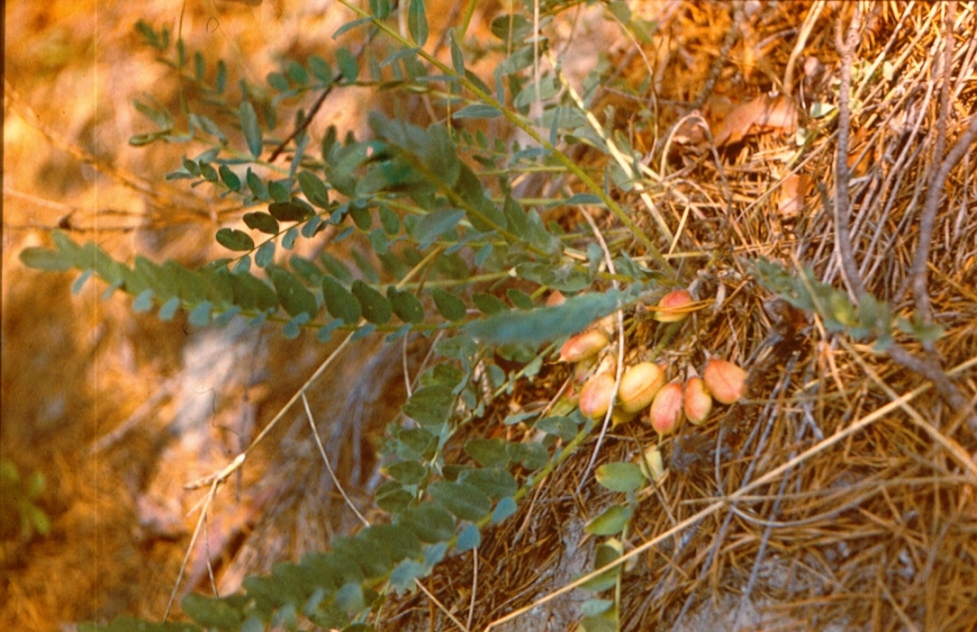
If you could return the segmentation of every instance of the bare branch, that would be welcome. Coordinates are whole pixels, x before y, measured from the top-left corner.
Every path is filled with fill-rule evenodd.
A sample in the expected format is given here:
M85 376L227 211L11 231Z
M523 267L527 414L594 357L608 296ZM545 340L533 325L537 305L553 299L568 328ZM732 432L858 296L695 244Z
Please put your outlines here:
M970 402L955 386L939 363L931 357L920 358L911 354L904 348L894 343L887 351L890 358L904 367L932 381L938 393L947 405L952 409L953 413L964 417L973 435L977 438L977 414Z
M936 172L932 170L920 224L920 238L915 252L910 274L913 284L914 298L918 312L923 322L928 323L932 321L931 307L927 289L926 266L936 219L939 201L947 175L942 164ZM949 89L951 78L950 68L952 64L953 50L953 21L956 5L955 0L948 7L945 23L943 57L940 69L940 111L937 122L933 164L942 159L945 148L947 132L947 122L950 114ZM925 345L928 351L932 351L932 343Z
M851 87L851 71L854 59L854 51L859 39L860 9L856 6L844 43L840 45L842 56L838 108L839 112L835 178L834 212L835 218L835 239L838 255L841 260L843 276L853 299L857 303L866 291L858 269L850 234L850 211L848 149L851 121L849 102ZM838 36L840 40L840 22Z

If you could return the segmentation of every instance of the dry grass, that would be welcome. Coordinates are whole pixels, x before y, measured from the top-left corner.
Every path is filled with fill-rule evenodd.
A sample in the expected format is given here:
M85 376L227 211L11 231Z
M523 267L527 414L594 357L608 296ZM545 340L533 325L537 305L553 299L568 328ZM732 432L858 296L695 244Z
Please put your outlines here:
M696 104L714 136L733 100L743 102L790 82L799 105L837 102L841 55L835 41L852 19L855 3L648 3L633 8L659 20L659 30L641 52L624 36L610 49L623 79L600 103L615 105L614 122L633 145L649 152L646 200L633 193L621 197L648 234L659 234L648 199L677 238L658 244L702 299L718 300L694 315L664 355L675 367L702 366L707 352L750 366L750 399L716 413L707 426L663 441L671 470L662 483L642 496L624 544L631 555L621 586L622 630L773 629L968 630L977 626L976 437L925 379L870 347L827 332L817 319L799 319L758 285L743 262L756 256L812 266L820 280L845 288L834 214L812 185L798 211L784 214L780 189L795 172L835 197L837 126L833 118L801 123L815 130L800 161L793 134L752 134L717 149L685 141L691 106ZM54 629L63 622L129 613L159 616L188 536L137 538L130 532L139 498L177 502L179 516L198 498L179 492L180 484L218 467L238 448L224 427L250 414L266 420L317 364L323 352L275 341L246 339L252 360L275 368L275 376L236 375L204 440L219 449L176 448L159 437L184 400L170 393L151 422L102 457L81 449L120 424L165 382L185 374L191 364L181 327L133 317L118 301L103 302L87 290L66 309L67 282L19 270L12 256L41 235L70 213L72 226L94 232L119 257L145 250L190 261L205 256L216 218L214 200L160 185L158 176L175 164L167 152L118 152L131 130L124 99L156 84L143 59L126 57L132 19L56 4L45 11L19 8L18 23L35 25L7 39L8 51L33 51L33 57L8 55L5 137L3 456L16 455L23 470L42 468L56 487L47 508L56 520L54 539L5 547L2 621L17 628ZM852 255L866 289L907 315L916 309L912 269L927 192L941 186L927 272L933 319L947 331L934 350L964 398L977 398L977 186L973 159L966 155L942 184L933 175L977 108L977 9L972 1L955 4L953 38L945 24L950 4L865 3L852 81L849 151ZM540 606L492 629L564 630L572 626L587 592L567 588L592 566L593 539L582 526L618 497L583 477L592 443L564 462L536 488L514 517L485 533L479 551L450 558L425 584L467 629L479 630L535 602ZM322 546L332 532L350 529L300 419L244 477L240 504L227 496L214 548L243 554L223 566L228 585L276 560ZM297 8L283 5L284 24L268 15L231 15L219 4L222 50L244 50L260 77L275 53L308 49ZM377 618L381 630L456 629L426 596L391 598ZM566 375L553 366L455 439L496 434L509 407L549 400ZM629 460L656 437L637 421L610 432L597 462ZM363 354L344 371L328 376L313 409L327 411L349 405L328 393L370 365ZM612 250L644 254L608 215L597 221ZM631 354L657 343L656 330L639 314L632 314ZM39 58L77 45L98 73L94 80L69 60ZM348 434L356 422L332 425L331 452L368 440ZM207 10L190 4L190 32L206 43ZM110 27L95 41L75 38L93 14ZM561 35L582 49L594 48L569 19ZM175 20L171 7L151 5L141 18ZM89 95L73 112L58 112L65 95ZM376 397L381 383L362 397L386 411L396 404ZM336 507L329 521L315 512L325 497ZM954 48L948 74L940 70L947 40ZM793 46L807 23L812 26L798 57ZM205 565L196 564L194 580L207 584ZM925 349L901 338L910 353L923 357ZM601 157L585 153L579 159L599 168ZM74 586L50 580L68 574L79 579ZM102 167L100 177L81 166L86 161ZM371 489L365 472L353 487ZM263 16L265 30L246 29ZM135 85L111 85L122 75Z
M636 554L624 576L621 598L622 629L974 629L977 570L975 435L922 378L871 347L828 334L818 320L801 322L754 282L742 261L762 255L792 267L803 261L825 282L842 284L834 215L812 186L801 210L782 215L779 189L792 172L822 183L830 200L835 184L836 124L808 126L817 130L801 160L791 134L748 135L740 142L697 155L689 149L651 154L649 190L653 203L679 237L667 248L702 298L725 297L699 314L665 355L675 366L702 365L706 351L751 366L751 399L710 421L705 430L689 430L664 442L673 469L659 489L643 498L625 547ZM945 152L963 132L977 100L975 41L967 36L977 24L973 3L956 6L948 111L940 120L941 72L934 66L947 41L947 5L865 4L852 82L850 146L851 239L858 270L868 290L908 315L915 307L910 285L923 197ZM740 103L781 85L800 26L810 17L813 27L793 70L798 103L836 102L840 55L834 30L850 22L855 5L827 5L815 21L813 4L789 3L762 8L753 16L738 15L726 4L671 6L645 56L624 53L630 86L649 76L662 79L632 102L656 106L654 125L636 115L615 119L636 147L661 148L675 139L675 128L711 78L716 78L709 98L737 95ZM579 454L544 481L519 515L493 531L478 552L453 559L429 581L431 590L471 629L566 629L565 609L591 596L583 591L564 592L595 542L581 527L617 498L590 481L574 496L589 455ZM975 396L974 362L977 358L975 176L971 157L965 157L945 183L932 243L928 288L937 322L947 331L936 347L945 367L961 367L952 380L972 403ZM455 629L419 594L382 615L385 629ZM631 424L610 435L599 461L629 460L656 438L646 426ZM602 227L611 242L635 255L634 246L608 216ZM641 198L624 198L650 234L657 229ZM635 351L654 345L652 333L639 323L629 340ZM740 29L718 69L711 64L729 38L731 22ZM510 620L505 615L534 603L538 607ZM706 122L721 128L706 99ZM552 375L554 392L563 378Z

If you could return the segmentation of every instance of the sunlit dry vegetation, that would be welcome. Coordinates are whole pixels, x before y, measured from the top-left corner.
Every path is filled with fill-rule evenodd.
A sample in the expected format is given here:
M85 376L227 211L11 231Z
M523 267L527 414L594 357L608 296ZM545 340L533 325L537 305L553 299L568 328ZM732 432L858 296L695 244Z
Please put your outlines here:
M972 629L977 623L977 168L977 6L972 2L407 2L188 1L180 3L22 3L6 8L3 217L2 512L0 626L6 629L130 629L131 617L232 630L264 625L322 630L360 623L381 630Z

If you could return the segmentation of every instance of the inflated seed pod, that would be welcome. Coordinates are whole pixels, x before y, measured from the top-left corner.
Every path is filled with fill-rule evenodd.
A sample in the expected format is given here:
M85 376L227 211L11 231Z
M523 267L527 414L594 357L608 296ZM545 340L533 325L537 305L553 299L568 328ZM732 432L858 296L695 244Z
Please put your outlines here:
M680 425L684 414L683 409L683 396L682 385L676 381L663 386L656 395L651 405L650 412L650 420L653 427L659 434L663 436L674 432Z
M650 405L658 392L665 384L666 378L665 373L657 364L650 362L640 362L628 368L622 376L618 394L618 406L625 412L632 413L640 411Z
M712 358L708 362L703 374L704 381L715 400L725 404L731 404L737 401L745 395L747 372L736 364L722 359Z
M713 399L703 379L697 376L693 376L687 379L684 389L684 412L687 419L693 424L700 425L704 423L708 418L711 412L713 404Z
M614 375L608 372L602 372L594 375L585 383L581 391L578 404L581 413L585 416L594 419L603 417L610 407L614 392L615 380Z
M601 329L589 329L589 330L571 337L562 346L560 352L560 360L567 362L577 362L593 357L608 345L609 339L606 333Z
M661 298L658 304L659 308L654 317L658 321L667 323L680 321L684 319L688 316L688 312L684 309L693 302L692 296L688 291L684 290L674 290L668 293Z

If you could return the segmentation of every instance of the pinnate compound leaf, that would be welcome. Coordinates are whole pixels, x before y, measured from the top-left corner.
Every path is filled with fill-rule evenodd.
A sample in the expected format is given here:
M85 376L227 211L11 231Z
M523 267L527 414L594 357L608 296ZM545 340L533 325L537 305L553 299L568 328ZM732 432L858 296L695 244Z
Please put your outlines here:
M255 244L252 238L246 233L237 229L221 228L216 235L216 241L223 246L233 251L249 251L255 249Z
M618 310L624 303L625 295L616 289L603 293L594 293L571 297L558 306L542 307L529 311L507 311L468 324L466 328L473 337L484 342L493 343L539 343L578 333L600 318Z
M488 496L478 488L473 485L461 482L436 481L428 487L428 491L435 501L460 519L475 521L479 520L488 514L491 509L491 502Z

